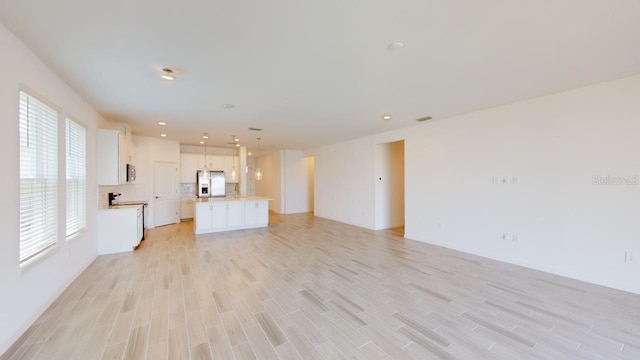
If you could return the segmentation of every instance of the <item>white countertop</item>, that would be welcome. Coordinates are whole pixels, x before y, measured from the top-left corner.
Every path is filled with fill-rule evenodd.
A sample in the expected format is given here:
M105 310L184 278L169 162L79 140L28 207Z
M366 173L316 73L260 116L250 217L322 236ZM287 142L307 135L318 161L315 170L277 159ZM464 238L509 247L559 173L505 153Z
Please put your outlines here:
M221 197L199 198L193 200L197 203L218 202L222 201L227 202L232 202L236 201L241 202L247 201L266 200L273 200L273 199L265 197L259 196L251 196L247 197Z
M143 206L142 204L124 204L118 205L120 204L114 204L116 205L109 206L102 208L98 209L101 210L114 210L131 209L135 209L139 208Z

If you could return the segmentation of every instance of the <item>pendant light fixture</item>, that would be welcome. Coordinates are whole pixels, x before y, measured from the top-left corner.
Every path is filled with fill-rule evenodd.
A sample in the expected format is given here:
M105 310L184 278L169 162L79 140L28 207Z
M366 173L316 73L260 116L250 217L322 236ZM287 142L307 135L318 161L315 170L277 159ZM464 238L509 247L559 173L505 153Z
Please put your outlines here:
M261 138L257 138L257 142L256 159L256 163L255 180L261 180L262 178L262 173L259 165L257 156L260 150L260 142Z
M232 181L235 181L237 176L237 173L235 165L236 161L235 162L236 147L235 145L232 149L233 151L232 160L233 160L231 173L231 177ZM231 135L233 144L234 142L235 144L238 140L235 135Z
M210 174L209 173L207 163L207 152L206 139L208 139L208 135L207 133L203 133L203 139L205 139L204 143L203 141L204 147L204 160L205 160L202 172L203 177L206 179L208 179Z

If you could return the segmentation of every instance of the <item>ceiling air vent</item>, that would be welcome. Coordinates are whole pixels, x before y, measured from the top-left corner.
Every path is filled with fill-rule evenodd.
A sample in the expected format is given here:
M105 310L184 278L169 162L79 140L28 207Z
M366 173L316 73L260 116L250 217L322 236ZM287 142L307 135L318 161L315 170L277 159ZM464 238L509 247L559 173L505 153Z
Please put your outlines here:
M251 127L247 129L250 129L248 130L255 131L262 131L263 129Z
M428 116L424 117L416 119L416 121L421 122L428 121L426 120L431 120L432 118L431 116Z

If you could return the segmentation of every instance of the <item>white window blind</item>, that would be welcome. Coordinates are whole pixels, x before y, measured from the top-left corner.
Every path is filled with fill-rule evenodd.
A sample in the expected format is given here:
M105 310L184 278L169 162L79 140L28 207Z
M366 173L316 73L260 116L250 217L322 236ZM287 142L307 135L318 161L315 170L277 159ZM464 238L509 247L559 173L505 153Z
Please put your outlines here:
M22 263L32 258L48 248L56 244L58 231L57 227L58 167L57 161L58 155L58 112L25 92L21 90L19 104L20 167L20 262Z
M86 129L81 125L68 118L65 123L66 141L66 149L65 147L66 160L66 236L69 237L84 229L86 222Z

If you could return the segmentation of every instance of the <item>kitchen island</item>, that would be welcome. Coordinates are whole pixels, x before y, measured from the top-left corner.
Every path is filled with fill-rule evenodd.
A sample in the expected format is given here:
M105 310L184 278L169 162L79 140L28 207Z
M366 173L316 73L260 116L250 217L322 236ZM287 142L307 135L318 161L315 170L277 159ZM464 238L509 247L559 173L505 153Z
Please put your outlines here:
M196 199L194 222L196 234L200 234L245 229L263 227L268 227L268 212L269 210L268 201L273 199L257 196L250 197L204 198Z

